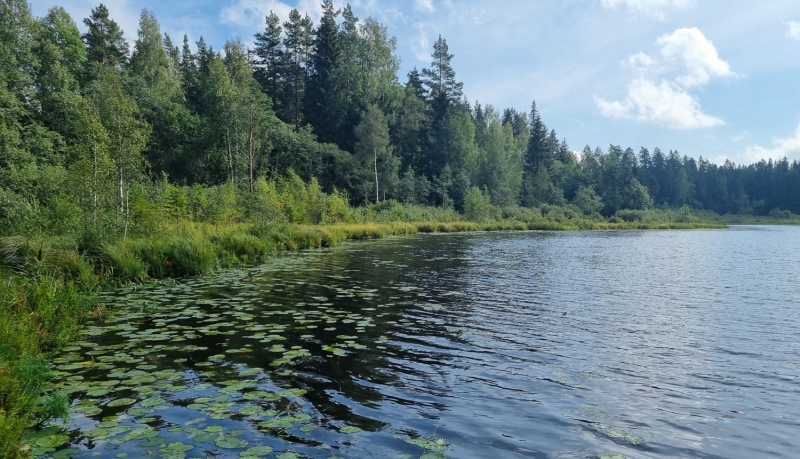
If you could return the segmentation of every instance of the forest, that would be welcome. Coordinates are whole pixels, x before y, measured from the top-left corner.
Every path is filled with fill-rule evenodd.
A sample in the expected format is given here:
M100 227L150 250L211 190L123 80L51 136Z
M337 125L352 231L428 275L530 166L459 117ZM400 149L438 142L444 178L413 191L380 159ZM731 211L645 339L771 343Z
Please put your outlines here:
M430 67L411 71L401 83L395 40L385 26L373 19L359 20L348 5L340 9L325 0L319 24L295 9L284 23L272 13L248 50L238 38L216 49L201 38L184 36L181 43L163 32L151 11L142 11L136 40L131 45L102 3L84 20L85 34L62 7L52 7L44 18L33 17L26 0L2 0L0 12L0 235L71 234L89 230L116 237L152 231L153 219L247 220L263 214L265 200L281 200L281 183L295 178L348 205L387 203L431 206L463 212L480 204L492 205L504 217L522 207L545 216L553 211L630 221L649 209L690 208L714 213L787 217L800 212L800 164L785 159L748 165L716 164L656 148L588 147L577 153L546 124L534 101L528 113L468 100L454 70L455 58L442 36L434 43ZM275 216L293 221L291 212L276 212ZM323 223L319 215L309 223Z

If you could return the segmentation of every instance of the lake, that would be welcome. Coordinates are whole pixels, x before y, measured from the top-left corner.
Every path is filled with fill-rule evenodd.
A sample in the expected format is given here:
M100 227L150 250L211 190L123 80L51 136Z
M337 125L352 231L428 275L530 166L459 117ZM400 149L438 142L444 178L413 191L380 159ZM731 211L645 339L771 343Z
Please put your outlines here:
M102 298L112 311L106 321L94 323L54 362L60 388L70 395L73 413L65 434L54 428L38 433L35 452L42 457L114 457L425 458L795 458L800 450L800 228L762 226L720 230L426 235L344 244L334 248L282 256L264 266L114 292Z

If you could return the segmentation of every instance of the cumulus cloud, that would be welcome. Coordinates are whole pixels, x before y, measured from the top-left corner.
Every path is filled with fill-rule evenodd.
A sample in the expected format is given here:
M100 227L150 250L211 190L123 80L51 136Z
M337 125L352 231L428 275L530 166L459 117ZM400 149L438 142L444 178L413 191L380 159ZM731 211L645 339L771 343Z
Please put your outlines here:
M800 125L798 125L793 135L787 138L777 139L773 141L773 145L769 148L758 145L753 145L746 148L744 152L748 159L752 162L771 159L776 160L786 157L792 159L797 159L800 155Z
M414 5L414 9L418 11L427 12L434 12L435 8L431 0L415 0Z
M696 28L682 28L658 38L656 42L661 48L661 53L665 60L681 65L686 73L678 78L678 82L685 87L699 86L707 84L712 77L726 77L734 75L728 63L720 59L714 45Z
M796 21L790 21L786 23L788 27L787 36L792 39L800 41L800 22Z
M635 76L628 85L626 98L616 101L611 101L595 96L595 103L603 116L627 119L634 119L673 129L695 129L712 127L724 124L722 119L704 113L697 97L689 93L689 89L706 85L714 78L730 77L734 75L728 63L720 59L714 46L697 28L684 28L657 38L656 43L660 48L660 57L656 58L640 52L629 57L623 64L634 71Z
M690 129L714 127L723 124L722 120L704 113L697 98L689 94L681 87L673 82L662 80L658 82L651 81L645 78L637 78L630 83L627 98L622 101L609 101L595 96L595 101L603 116L618 118L633 118L646 122L673 129Z
M694 4L695 0L601 0L602 5L607 8L615 8L622 7L634 13L647 15L659 18L663 18L665 13L669 10L688 8Z

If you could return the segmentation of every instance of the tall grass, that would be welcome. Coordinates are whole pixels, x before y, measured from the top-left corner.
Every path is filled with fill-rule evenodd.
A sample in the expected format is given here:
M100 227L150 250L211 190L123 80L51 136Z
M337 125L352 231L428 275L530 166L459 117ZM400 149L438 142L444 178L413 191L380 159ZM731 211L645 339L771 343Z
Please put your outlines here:
M28 273L12 273L7 270L0 272L0 457L7 458L23 457L19 442L25 428L56 418L64 418L67 414L66 397L50 390L49 381L51 374L49 364L51 353L73 340L81 323L90 313L93 302L90 292L82 285L69 278L69 272L82 276L86 274L82 268L72 271L69 265L76 266L71 257L61 257L67 261L67 268L58 275L49 274L44 260L30 261Z

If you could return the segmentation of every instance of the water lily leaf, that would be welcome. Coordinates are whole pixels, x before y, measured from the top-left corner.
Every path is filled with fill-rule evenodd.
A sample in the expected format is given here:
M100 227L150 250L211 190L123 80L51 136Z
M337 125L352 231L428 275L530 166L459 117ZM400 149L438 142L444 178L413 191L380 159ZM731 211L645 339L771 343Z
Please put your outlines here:
M127 398L123 398L121 399L117 399L110 402L105 406L112 407L119 407L132 405L137 402L136 401L135 399Z
M269 446L256 446L258 447L253 447L241 452L240 452L239 456L245 458L251 458L267 456L269 454L273 451L273 447Z
M69 436L60 434L55 435L49 435L45 437L39 438L35 443L36 446L44 448L56 448L66 443L70 440Z
M416 445L428 450L435 452L442 452L447 450L450 446L441 439L431 440L424 438L405 439L405 442L411 444Z
M159 452L162 454L171 453L184 453L194 449L194 446L186 444L179 442L174 442L176 443L171 443L166 446L166 448L162 448Z
M32 455L37 457L47 455L45 454L51 453L55 451L55 448L54 448L33 447L31 451Z
M94 389L86 392L86 395L90 397L101 397L106 395L109 394L109 390L103 389Z
M219 438L219 434L213 433L204 432L198 434L193 437L194 441L202 443L210 442L215 441Z
M342 431L340 432L347 434L352 434L357 433L362 431L362 429L358 427L354 426L347 426L339 430Z
M145 408L149 408L158 406L167 403L165 402L167 401L162 398L158 397L154 397L152 398L146 399L141 402L140 403L141 406Z
M60 450L52 454L52 459L69 459L80 454L82 450L75 448L70 448L66 449Z
M216 446L220 448L227 449L234 449L246 446L246 442L243 441L236 438L224 437L216 441Z
M140 440L139 445L143 447L154 447L163 445L166 442L164 438L160 437L152 437L146 439Z

